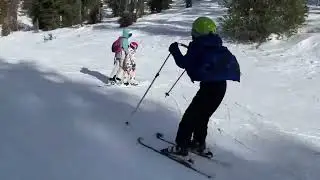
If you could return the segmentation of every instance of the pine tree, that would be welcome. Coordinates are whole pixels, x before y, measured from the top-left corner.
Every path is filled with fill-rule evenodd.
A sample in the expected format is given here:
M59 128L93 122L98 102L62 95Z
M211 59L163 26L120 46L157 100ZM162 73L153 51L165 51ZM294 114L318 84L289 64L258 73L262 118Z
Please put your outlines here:
M21 0L10 0L9 3L9 19L10 29L13 31L17 31L18 29L18 19L17 21L18 15L18 8L20 1Z
M186 8L188 8L192 7L192 0L185 0L186 4Z
M136 0L138 1L136 5L136 15L137 17L141 17L145 14L144 10L145 10L144 4L144 0Z
M172 4L172 0L149 0L148 3L150 10L153 13L159 13L163 10L171 8L170 7L171 2Z
M0 15L0 19L3 25L2 26L2 30L1 34L4 36L5 36L9 35L11 31L16 31L18 30L17 13L18 8L19 0L1 0L0 3L0 10L1 14Z
M102 5L100 0L82 0L82 11L85 12L89 12L83 14L84 18L84 20L87 20L89 24L94 24L100 22L101 22L102 18L102 9L101 11Z
M163 8L162 3L163 3L162 1L164 0L149 0L148 4L151 12L154 13L159 13L161 12Z
M32 3L32 5L29 13L33 20L34 25L38 20L39 25L39 29L46 30L52 30L59 27L60 25L60 19L58 5L59 5L59 1L55 0L33 0Z
M114 12L114 16L120 15L120 20L119 18L118 22L120 25L120 27L126 27L132 25L137 20L138 16L142 16L144 12L144 7L142 9L141 6L144 6L144 2L143 0L119 0L118 2L114 0L111 0L110 5L113 6Z
M39 24L39 29L46 30L51 30L60 27L69 27L77 24L81 24L86 21L91 24L101 22L102 18L102 13L101 9L102 5L99 0L25 0L23 3L23 8L27 10L30 17L32 17L34 24Z
M306 0L271 0L265 1L243 0L225 0L225 5L228 9L228 14L221 19L222 23L222 28L225 33L238 40L249 41L263 42L271 33L282 35L292 35L305 21L308 12Z
M123 13L126 9L125 5L127 0L109 0L108 3L112 10L114 18L115 17L122 16Z
M56 7L58 11L58 13L60 17L60 26L63 27L69 27L76 24L80 24L79 19L83 19L81 18L83 17L79 18L81 9L80 9L81 7L78 0L59 0L58 2L57 0L57 5Z

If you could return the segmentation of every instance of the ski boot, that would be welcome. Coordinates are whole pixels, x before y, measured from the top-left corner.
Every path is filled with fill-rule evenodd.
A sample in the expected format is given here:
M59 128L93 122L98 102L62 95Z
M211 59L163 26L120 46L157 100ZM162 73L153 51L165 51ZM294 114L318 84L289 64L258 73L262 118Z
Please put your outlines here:
M182 148L178 146L171 146L167 148L161 150L161 152L171 154L182 156L188 156L188 150L184 148Z
M122 83L126 86L129 86L129 82L127 81Z
M113 85L118 84L118 85L121 84L121 79L117 77L115 76L117 75L113 76L112 78L109 78L109 82L108 80L109 84Z
M193 139L190 143L189 147L189 151L204 157L206 157L210 159L213 157L213 153L207 148L206 149L206 145L205 143L201 144L198 142L194 140Z
M130 84L128 79L126 77L122 82L125 86L129 86L129 84Z
M181 146L171 146L167 148L161 150L161 152L167 155L176 157L182 160L191 164L195 163L194 162L193 160L189 158L188 149L180 147Z
M109 78L108 81L108 83L114 85L116 81L116 75L114 75L114 76Z
M133 77L130 81L130 85L135 86L139 85L138 84L138 80L137 82Z

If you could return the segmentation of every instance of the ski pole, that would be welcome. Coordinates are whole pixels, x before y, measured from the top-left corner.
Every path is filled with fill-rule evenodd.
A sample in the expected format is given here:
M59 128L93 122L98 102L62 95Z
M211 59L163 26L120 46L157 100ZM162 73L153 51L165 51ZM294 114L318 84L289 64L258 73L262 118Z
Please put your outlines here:
M169 91L165 93L165 97L170 96L170 93L177 83L181 78L186 71L187 70L184 70L175 82L172 86ZM188 46L182 43L177 43L180 45L186 48L188 48Z
M165 60L159 70L156 74L153 80L144 94L143 97L142 97L134 110L133 112L132 110L131 116L133 116L137 111L145 97L153 84L158 76L159 76L162 69L166 63L169 58L171 54L172 53L170 53ZM129 125L129 121L126 121L126 125Z
M170 93L177 83L181 78L186 71L187 70L184 70L175 82L172 86L169 91L165 93L165 97L170 96Z

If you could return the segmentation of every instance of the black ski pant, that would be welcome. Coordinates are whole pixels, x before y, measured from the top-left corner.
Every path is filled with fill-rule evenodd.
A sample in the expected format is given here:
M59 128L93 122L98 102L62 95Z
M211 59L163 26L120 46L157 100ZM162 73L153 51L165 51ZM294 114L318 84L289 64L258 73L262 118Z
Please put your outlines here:
M220 82L200 82L200 88L189 106L186 110L179 125L176 137L176 141L177 145L183 148L188 148L191 140L193 134L193 140L197 141L201 145L205 145L205 142L207 134L207 127L209 120L212 115L220 105L224 97L226 90L227 84L225 80Z

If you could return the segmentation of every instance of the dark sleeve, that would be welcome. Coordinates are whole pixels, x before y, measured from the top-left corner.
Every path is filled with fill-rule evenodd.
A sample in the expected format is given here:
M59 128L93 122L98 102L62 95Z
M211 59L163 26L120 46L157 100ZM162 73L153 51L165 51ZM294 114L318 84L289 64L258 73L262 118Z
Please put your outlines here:
M179 67L183 69L185 69L190 63L191 65L192 60L195 58L196 52L195 48L194 47L193 43L190 43L186 54L183 56L179 49L175 50L177 51L172 52L172 54L177 65Z

